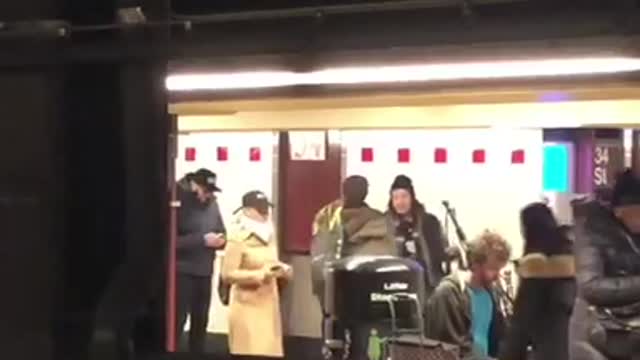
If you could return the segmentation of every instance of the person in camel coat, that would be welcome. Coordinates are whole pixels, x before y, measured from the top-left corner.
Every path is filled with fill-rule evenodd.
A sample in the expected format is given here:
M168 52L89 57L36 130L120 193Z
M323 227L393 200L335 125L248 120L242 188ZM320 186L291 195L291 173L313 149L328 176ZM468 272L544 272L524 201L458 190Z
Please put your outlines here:
M228 241L222 266L222 280L231 286L229 305L229 349L234 359L282 358L284 356L281 318L279 302L279 286L287 283L292 278L292 268L278 260L277 240L269 214L271 205L265 195L257 190L243 195L242 207L236 211L237 215L228 233Z

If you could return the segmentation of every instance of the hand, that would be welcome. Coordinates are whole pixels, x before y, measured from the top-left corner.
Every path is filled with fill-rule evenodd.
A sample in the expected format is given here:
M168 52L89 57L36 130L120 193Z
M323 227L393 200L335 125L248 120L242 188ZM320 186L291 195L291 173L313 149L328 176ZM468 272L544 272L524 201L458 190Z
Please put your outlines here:
M276 277L272 270L270 266L264 266L260 271L260 282L265 284L272 280L272 279Z
M208 233L204 236L205 240L205 246L209 248L220 248L224 245L226 241L223 234L209 233Z
M287 265L286 264L284 275L287 278L291 278L293 275L293 268L291 266Z
M270 269L273 275L277 278L289 277L292 273L292 269L289 265L282 263L276 263L270 267Z

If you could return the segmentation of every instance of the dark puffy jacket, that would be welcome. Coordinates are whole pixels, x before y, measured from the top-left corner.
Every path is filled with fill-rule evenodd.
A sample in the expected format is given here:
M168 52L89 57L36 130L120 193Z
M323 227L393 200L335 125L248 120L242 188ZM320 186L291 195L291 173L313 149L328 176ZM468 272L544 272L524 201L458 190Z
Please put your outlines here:
M458 272L444 278L437 287L427 303L426 324L426 334L429 338L456 345L460 347L462 359L476 359L471 330L471 307L470 290L464 273ZM489 349L489 355L494 358L498 355L500 340L504 336L505 324L500 308L497 292L490 288L493 296L493 306L494 312L490 330Z
M500 360L527 360L527 346L533 346L534 359L557 360L565 360L569 358L569 323L576 295L575 268L575 257L571 254L547 256L540 253L533 253L525 256L518 263L517 271L521 280L515 302L509 330L506 340L501 348L500 355Z
M589 211L583 229L580 233L579 245L577 250L578 280L580 296L599 313L598 320L605 329L617 329L624 328L638 321L640 317L640 239L629 234L609 209L602 206L592 206Z

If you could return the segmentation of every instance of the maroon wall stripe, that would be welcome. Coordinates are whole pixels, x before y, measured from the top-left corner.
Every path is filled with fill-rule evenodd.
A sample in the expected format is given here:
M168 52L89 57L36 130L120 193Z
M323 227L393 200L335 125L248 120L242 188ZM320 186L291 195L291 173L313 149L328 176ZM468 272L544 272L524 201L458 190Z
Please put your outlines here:
M279 151L280 159L278 184L280 205L279 214L280 238L285 252L306 254L310 252L312 224L314 215L321 207L336 199L340 196L340 192L342 161L340 144L331 144L328 140L328 135L325 130L326 156L325 161L292 161L290 156L289 143L289 132L280 132Z

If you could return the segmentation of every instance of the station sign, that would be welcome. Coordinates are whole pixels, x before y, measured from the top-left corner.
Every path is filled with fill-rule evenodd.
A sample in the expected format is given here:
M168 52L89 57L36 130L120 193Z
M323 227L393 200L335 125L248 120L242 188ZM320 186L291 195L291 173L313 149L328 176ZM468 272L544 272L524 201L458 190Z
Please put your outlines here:
M604 139L597 139L596 137L593 150L593 184L594 188L609 187L613 185L618 174L624 170L624 148L622 140Z
M290 131L289 134L290 159L294 161L324 161L326 158L327 147L326 149L326 133L323 131Z

